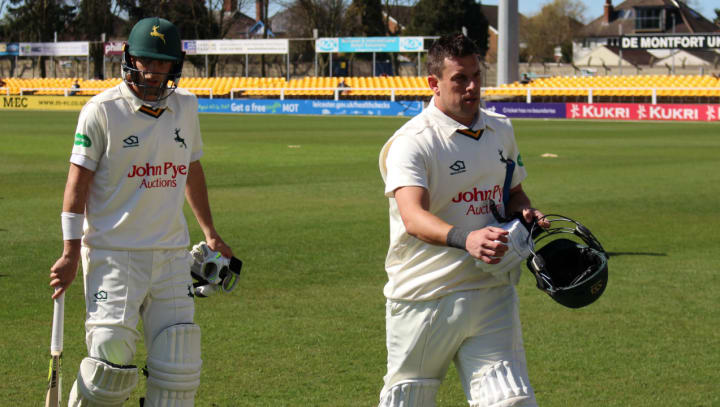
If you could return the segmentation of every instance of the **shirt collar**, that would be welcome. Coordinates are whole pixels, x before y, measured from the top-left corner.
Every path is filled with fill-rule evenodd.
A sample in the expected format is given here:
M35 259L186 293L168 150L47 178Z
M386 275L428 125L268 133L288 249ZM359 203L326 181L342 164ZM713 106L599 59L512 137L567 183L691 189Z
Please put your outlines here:
M459 130L471 130L476 132L482 129L483 130L490 127L486 125L484 115L482 109L479 108L475 119L469 128L465 125L458 122L441 111L435 104L435 97L433 96L426 110L438 125L443 136L449 137L456 133Z
M153 110L166 109L172 112L173 110L168 101L169 98L164 99L156 103L152 103L146 102L139 98L130 88L127 83L123 81L120 86L120 92L124 99L128 101L134 111L138 111L141 107L145 106L150 108Z

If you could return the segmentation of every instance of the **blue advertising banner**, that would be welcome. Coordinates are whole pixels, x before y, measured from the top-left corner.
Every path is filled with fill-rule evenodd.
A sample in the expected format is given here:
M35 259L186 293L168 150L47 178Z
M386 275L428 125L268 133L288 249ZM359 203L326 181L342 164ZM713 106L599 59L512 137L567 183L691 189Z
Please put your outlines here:
M414 116L420 113L423 105L421 101L395 101L347 100L288 100L266 99L198 99L200 113L238 113L261 114L292 114L315 115L343 115L366 116Z
M566 118L566 103L504 103L486 102L486 109L499 113L511 118Z
M14 56L19 55L19 43L8 43L0 42L0 56Z
M316 41L316 52L320 53L337 52L345 53L384 52L422 52L424 49L423 37L341 37L339 38L318 38Z

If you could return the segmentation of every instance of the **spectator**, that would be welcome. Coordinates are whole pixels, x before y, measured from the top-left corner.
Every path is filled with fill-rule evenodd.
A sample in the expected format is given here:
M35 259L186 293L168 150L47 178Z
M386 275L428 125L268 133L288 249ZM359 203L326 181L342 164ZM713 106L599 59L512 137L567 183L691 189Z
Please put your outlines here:
M71 85L72 90L69 92L69 96L73 96L76 95L77 91L80 87L78 80L75 80L72 86Z
M346 84L344 79L340 79L342 80L338 83L337 88L343 89L347 89L351 87L350 86ZM349 92L346 90L342 90L340 94L343 95L347 95Z

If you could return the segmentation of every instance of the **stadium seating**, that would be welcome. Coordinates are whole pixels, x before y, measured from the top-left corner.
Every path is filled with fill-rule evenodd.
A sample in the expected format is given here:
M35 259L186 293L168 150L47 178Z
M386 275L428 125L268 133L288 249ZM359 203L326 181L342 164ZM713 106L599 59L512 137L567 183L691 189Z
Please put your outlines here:
M636 76L608 76L558 77L538 78L526 84L517 82L494 88L486 89L485 96L498 98L518 96L525 97L529 88L532 98L545 96L564 97L587 97L591 88L594 96L623 97L651 97L653 87L658 97L720 97L720 78L709 75L638 75Z
M25 94L44 95L65 95L66 89L69 93L76 80L79 86L82 90L76 92L77 95L94 95L108 88L116 85L122 81L118 78L103 80L87 80L80 78L34 78L30 79L12 78L1 78L5 83L5 87L9 89L9 93L13 95Z
M335 89L339 87L341 80L348 87L343 90L343 96L391 96L391 89L398 89L395 96L430 96L431 92L427 87L426 79L422 77L305 77L288 81L284 78L232 77L186 77L181 79L180 86L189 90L199 96L228 97L233 93L233 97L244 96L256 97L269 96L279 96L282 90L286 96L298 96L309 97L314 96L333 97ZM82 90L76 93L80 95L92 95L120 83L120 78L101 80L86 80L79 78L35 78L31 79L3 78L10 93L16 95L21 93L39 95L64 95L65 89L69 89L76 80Z
M252 77L186 77L181 79L180 86L202 97L273 97L278 97L282 94L286 97L317 97L326 98L333 97L341 82L345 85L340 94L346 98L390 97L394 88L395 98L426 98L432 96L425 77L382 76L378 77L306 77L288 80L278 77L264 78ZM529 88L532 99L555 98L588 98L590 88L594 97L601 98L605 97L616 98L650 97L654 88L658 98L720 98L720 78L710 75L639 75L635 76L598 76L537 78L526 85L518 82L484 90L484 96L490 100L514 99L525 99ZM87 80L79 78L35 78L29 79L3 78L6 88L0 92L13 94L62 95L77 81L81 89L76 95L92 95L120 83L120 78L101 80Z

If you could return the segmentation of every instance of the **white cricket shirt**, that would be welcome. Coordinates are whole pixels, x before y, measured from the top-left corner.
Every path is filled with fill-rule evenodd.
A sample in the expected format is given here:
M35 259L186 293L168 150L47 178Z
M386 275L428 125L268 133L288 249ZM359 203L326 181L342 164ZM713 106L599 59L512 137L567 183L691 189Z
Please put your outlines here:
M149 107L131 91L124 82L90 99L80 113L70 162L94 171L86 207L83 244L95 248L119 250L146 250L183 248L189 246L189 236L183 212L185 186L190 162L198 160L202 155L202 141L199 128L197 98L192 94L179 88L158 106Z
M389 280L384 289L386 298L397 300L422 301L436 298L458 291L497 286L503 283L477 268L472 257L463 250L426 243L408 234L402 221L394 195L396 189L406 186L418 186L429 190L430 204L429 211L450 224L478 230L495 220L488 206L490 198L495 201L500 212L504 212L502 195L506 171L505 160L510 159L516 163L510 187L518 186L527 175L518 150L510 121L504 116L481 109L471 129L457 122L438 109L433 98L427 108L400 128L382 148L379 160L380 169L385 185L385 195L389 198L390 232L390 244L385 265Z

